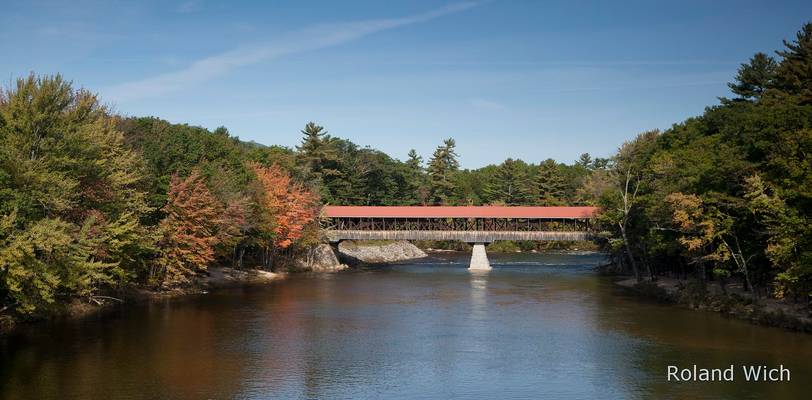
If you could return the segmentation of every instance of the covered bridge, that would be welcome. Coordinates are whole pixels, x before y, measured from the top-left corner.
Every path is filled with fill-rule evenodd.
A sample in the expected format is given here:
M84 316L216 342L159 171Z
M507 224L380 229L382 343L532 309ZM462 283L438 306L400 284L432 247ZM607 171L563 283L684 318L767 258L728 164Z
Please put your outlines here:
M322 225L329 240L334 243L343 240L456 240L474 244L474 259L481 248L481 255L485 258L484 245L499 240L532 241L567 241L588 240L592 237L591 220L597 212L597 207L482 206L324 206L322 213Z

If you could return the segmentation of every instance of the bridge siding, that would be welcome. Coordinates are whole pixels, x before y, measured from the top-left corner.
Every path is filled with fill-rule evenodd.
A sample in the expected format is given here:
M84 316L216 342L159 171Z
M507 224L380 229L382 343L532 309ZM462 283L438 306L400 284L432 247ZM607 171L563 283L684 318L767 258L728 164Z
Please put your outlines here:
M418 231L406 231L400 230L394 231L338 230L327 230L326 235L329 241L334 242L342 240L450 240L471 243L488 243L507 240L516 241L580 241L592 239L592 234L588 232L568 231L559 232L555 231L428 231L424 230Z

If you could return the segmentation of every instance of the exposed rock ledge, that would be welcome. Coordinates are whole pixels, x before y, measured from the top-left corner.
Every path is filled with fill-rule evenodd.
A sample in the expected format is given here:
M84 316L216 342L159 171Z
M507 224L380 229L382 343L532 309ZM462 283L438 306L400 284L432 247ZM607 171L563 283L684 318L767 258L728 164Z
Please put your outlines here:
M408 241L401 241L380 243L376 242L366 242L342 241L338 247L341 258L352 264L361 263L373 264L378 263L388 263L428 257L426 253Z
M327 244L320 244L313 249L310 253L296 260L296 267L300 270L318 272L333 272L343 270L349 267L345 264L340 263L331 246Z
M208 269L208 276L201 280L204 287L212 288L236 286L242 286L256 284L264 284L282 278L283 274L256 269L246 269L242 270L224 267L212 267Z

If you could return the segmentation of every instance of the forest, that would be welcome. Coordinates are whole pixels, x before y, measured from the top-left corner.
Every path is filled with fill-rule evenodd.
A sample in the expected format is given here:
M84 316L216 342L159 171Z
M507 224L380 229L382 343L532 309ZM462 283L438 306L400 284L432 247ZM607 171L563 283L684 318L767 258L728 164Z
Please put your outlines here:
M305 123L295 148L244 142L223 127L211 130L149 117L127 117L115 114L92 92L78 88L60 75L23 77L0 92L0 313L22 319L46 316L58 305L73 301L100 303L129 287L169 290L190 285L212 265L284 269L286 261L320 242L319 211L322 204L357 205L595 205L602 209L595 224L610 236L599 243L619 267L642 281L667 276L722 282L743 279L754 303L765 296L809 304L812 299L812 223L812 165L807 156L812 150L812 25L808 23L773 56L759 52L743 63L729 85L733 98L722 97L699 116L677 123L667 130L643 132L624 144L609 158L594 158L586 153L570 164L548 159L526 160L513 159L476 169L460 169L454 138L440 139L434 153L422 156L411 150L395 157L335 136L314 122Z

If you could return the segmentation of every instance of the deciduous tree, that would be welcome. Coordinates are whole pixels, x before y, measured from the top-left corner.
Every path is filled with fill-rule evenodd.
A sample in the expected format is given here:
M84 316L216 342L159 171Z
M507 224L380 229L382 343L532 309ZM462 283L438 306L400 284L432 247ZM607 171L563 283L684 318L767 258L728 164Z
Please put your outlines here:
M197 170L193 170L192 174L183 179L176 175L172 177L167 195L168 202L162 209L166 216L159 225L162 236L160 243L160 256L156 262L160 272L156 277L164 287L170 287L188 284L197 273L206 271L209 265L215 258L215 247L222 239L218 235L218 230L222 224L223 210L211 193Z
M307 225L315 222L318 204L318 197L305 190L302 186L293 182L289 174L276 165L265 167L256 163L249 163L249 167L256 175L258 185L256 202L258 209L258 216L257 229L265 233L260 236L259 243L265 253L263 257L265 266L271 266L273 252L281 249L285 249L301 238Z

